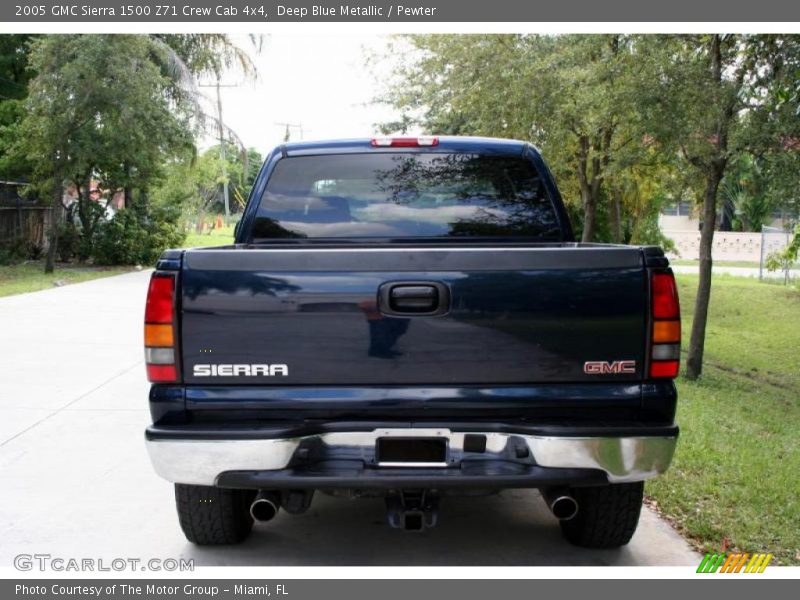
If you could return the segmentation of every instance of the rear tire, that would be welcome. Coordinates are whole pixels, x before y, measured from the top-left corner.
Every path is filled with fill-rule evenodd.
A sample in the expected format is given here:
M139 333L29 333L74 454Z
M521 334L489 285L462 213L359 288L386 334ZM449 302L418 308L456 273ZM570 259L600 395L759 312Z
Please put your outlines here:
M249 490L224 489L215 487L181 484L175 484L175 497L180 526L188 541L198 545L213 545L236 544L246 539L252 528L253 520L249 512L250 505L256 493Z
M572 544L588 548L616 548L628 543L636 530L642 505L644 484L640 482L595 487L577 488L572 489L572 494L578 503L578 512L574 518L560 522L563 535Z

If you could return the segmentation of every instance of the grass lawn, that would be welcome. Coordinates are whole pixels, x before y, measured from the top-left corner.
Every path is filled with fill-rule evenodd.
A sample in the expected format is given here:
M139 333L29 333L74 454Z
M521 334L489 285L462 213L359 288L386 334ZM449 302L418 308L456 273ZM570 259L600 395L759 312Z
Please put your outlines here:
M72 266L74 265L57 264L54 272L50 274L45 274L43 262L28 262L9 266L0 265L0 297L52 288L57 280L66 284L77 283L99 278L130 272L131 267L103 267L83 265Z
M232 244L234 236L234 229L232 226L213 230L209 232L198 234L193 231L189 232L182 247L187 248L199 247L220 246Z
M773 552L777 564L800 565L800 351L800 292L739 277L715 276L712 291L703 376L697 383L678 379L679 396L678 421L681 427L681 437L671 469L663 476L647 483L647 492L659 510L703 551ZM697 276L678 274L682 302L684 347L688 343Z

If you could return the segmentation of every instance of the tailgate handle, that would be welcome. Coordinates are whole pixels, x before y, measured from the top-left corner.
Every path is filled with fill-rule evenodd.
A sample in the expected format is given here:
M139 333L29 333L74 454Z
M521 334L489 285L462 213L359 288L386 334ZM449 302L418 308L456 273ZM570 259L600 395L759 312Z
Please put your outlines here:
M430 285L418 286L397 285L391 289L390 306L394 311L421 312L430 312L434 310L438 302L438 294L436 288Z
M437 282L396 282L382 285L379 292L381 312L391 315L432 315L441 314L447 311L449 302L449 290L444 284Z

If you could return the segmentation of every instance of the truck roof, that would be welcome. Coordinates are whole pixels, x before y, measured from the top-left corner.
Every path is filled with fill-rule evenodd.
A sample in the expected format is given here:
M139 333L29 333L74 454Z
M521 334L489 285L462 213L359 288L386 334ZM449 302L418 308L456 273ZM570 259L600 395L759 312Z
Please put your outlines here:
M372 138L362 138L331 140L290 142L284 144L280 147L286 156L373 151L400 151L425 152L430 151L477 152L486 154L520 155L525 147L533 148L531 144L523 141L498 138L455 136L436 136L439 144L432 146L404 147L375 147L371 145ZM381 138L413 138L418 136L375 136Z

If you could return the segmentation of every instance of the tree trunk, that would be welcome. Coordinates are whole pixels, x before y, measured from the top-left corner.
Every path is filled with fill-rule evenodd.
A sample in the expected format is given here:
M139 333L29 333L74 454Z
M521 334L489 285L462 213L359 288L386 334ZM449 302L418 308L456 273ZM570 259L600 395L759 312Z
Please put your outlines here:
M124 190L123 197L123 206L120 208L130 208L133 204L133 191L130 183L132 170L129 164L126 163L124 169L125 167L126 178L126 182L123 189ZM113 199L113 193L112 196Z
M91 182L86 182L82 177L74 177L74 183L76 187L77 198L76 198L78 218L80 222L80 241L78 252L78 259L82 262L88 260L88 251L90 246L91 228L88 205L90 193Z
M49 243L44 270L45 274L49 274L54 272L55 260L57 252L58 242L58 227L55 215L58 211L60 207L54 206L52 210L51 228L49 234Z
M54 187L52 203L52 209L49 236L49 244L45 262L44 273L49 274L54 272L55 260L57 255L59 236L59 232L61 221L62 196L63 192L62 178L60 176L57 168L54 168Z
M595 199L593 196L588 174L588 167L589 141L588 136L582 135L579 139L579 147L577 177L579 182L582 206L584 213L584 219L581 242L591 242L594 235L596 208Z
M621 191L615 186L611 192L612 199L611 214L611 225L613 242L618 244L623 242L622 236L621 217Z
M589 188L589 197L586 206L586 219L591 223L587 233L587 228L584 229L584 237L583 242L590 242L594 241L595 235L597 208L600 203L601 187L601 177L600 173L601 167L601 162L599 157L595 155L592 159L591 163L592 165Z
M725 173L728 161L728 137L730 125L736 114L737 94L729 94L721 112L714 134L715 156L706 163L705 173L706 181L703 199L703 223L699 251L699 279L686 366L686 379L695 380L702 374L704 346L712 279L712 247L716 220L718 188ZM723 79L722 53L721 48L722 38L719 34L711 37L710 53L711 63L711 82L720 92ZM740 69L736 77L736 88L740 90L744 80L745 69Z
M596 204L589 194L584 201L584 225L581 240L581 242L590 242L593 240L596 220Z
M724 165L717 164L708 168L703 199L703 220L699 250L699 281L698 285L686 366L686 378L690 380L696 380L702 373L704 346L712 279L712 246L716 222L717 202L717 193L724 171Z

